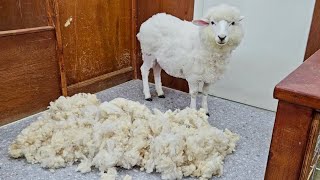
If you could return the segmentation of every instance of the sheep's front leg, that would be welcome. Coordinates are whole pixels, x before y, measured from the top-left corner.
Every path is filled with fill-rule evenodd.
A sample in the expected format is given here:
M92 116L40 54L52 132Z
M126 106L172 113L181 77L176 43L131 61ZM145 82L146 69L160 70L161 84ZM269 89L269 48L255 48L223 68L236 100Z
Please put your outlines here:
M210 115L208 112L208 107L207 100L209 88L209 84L208 83L204 83L203 85L202 92L202 107L206 112L206 113L209 117Z
M197 82L188 82L189 88L189 93L191 96L190 108L196 109L196 100L198 93L199 87L199 83Z

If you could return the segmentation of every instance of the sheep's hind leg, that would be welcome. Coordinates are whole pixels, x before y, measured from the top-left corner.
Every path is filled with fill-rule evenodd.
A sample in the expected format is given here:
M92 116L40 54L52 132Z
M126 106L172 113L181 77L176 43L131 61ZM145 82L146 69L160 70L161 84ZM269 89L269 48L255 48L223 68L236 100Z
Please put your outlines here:
M150 70L153 66L155 59L153 59L151 55L147 55L143 54L142 56L143 60L143 63L140 69L141 71L142 78L143 84L143 91L145 98L145 100L149 101L153 101L152 100L150 92L148 78Z
M164 93L162 89L161 74L161 70L162 70L159 64L158 63L155 63L154 67L153 65L153 71L155 83L155 87L159 98L165 98Z
M189 93L191 96L190 108L196 109L196 100L198 93L199 87L199 83L195 82L189 82L188 80L189 89Z
M208 111L208 109L207 98L209 89L209 85L208 83L204 83L203 85L202 92L202 107L206 112L207 116L211 116L210 115Z

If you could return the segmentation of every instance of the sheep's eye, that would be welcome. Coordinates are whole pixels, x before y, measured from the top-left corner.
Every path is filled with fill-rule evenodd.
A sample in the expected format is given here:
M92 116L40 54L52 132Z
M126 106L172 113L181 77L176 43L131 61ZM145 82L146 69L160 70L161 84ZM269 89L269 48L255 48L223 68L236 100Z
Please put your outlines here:
M232 22L231 25L235 25L235 22Z
M214 25L215 24L212 20L211 24Z

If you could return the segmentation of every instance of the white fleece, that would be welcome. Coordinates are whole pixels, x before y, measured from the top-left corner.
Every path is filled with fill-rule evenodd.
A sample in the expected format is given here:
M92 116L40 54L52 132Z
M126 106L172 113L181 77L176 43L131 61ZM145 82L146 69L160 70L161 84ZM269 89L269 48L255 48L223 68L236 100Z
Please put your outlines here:
M43 113L39 119L23 130L9 148L10 156L16 158L25 157L29 163L39 163L42 167L51 169L60 168L80 161L77 170L83 173L91 171L92 166L98 168L101 172L101 179L114 179L117 173L115 167L130 169L134 166L139 166L149 173L155 171L161 173L163 179L180 179L184 176L192 176L207 179L215 175L221 175L223 167L223 158L234 151L239 136L227 130L223 131L211 126L208 122L204 110L196 110L188 108L182 110L168 111L163 113L156 109L152 112L145 106L139 103L120 98L107 102L100 103L94 94L77 94L71 97L61 97L50 105L49 109Z
M241 18L239 10L237 8L226 5L221 5L210 8L203 18L204 19L209 22L214 21L219 21L224 20L228 22L236 21L236 24L228 29L228 42L224 45L218 45L215 40L216 34L211 25L203 27L195 26L192 22L180 20L180 19L171 15L163 13L156 14L143 23L137 36L138 40L140 41L142 53L148 56L152 56L151 60L155 60L165 72L172 76L187 79L188 82L192 81L196 81L208 83L212 83L219 79L224 72L229 61L229 57L231 53L240 43L243 37L243 30L241 24L238 22Z

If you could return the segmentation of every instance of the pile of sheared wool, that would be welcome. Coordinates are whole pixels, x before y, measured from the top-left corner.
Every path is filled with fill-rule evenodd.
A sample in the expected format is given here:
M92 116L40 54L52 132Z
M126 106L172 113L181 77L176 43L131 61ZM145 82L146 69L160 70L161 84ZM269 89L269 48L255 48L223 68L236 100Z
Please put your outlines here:
M13 158L25 157L29 163L39 163L43 167L52 169L60 168L80 161L77 170L83 173L91 171L92 166L97 168L102 172L101 179L115 179L117 173L114 167L118 166L128 169L137 166L149 173L155 171L161 173L163 179L180 179L184 176L199 177L206 180L214 175L221 175L223 171L223 158L235 150L235 145L240 137L228 130L223 131L211 126L204 111L187 108L183 110L168 111L163 113L156 109L152 112L146 106L136 102L120 98L107 102L100 103L95 95L82 93L69 97L60 97L56 102L51 102L48 110L43 113L39 119L21 132L9 148L9 153Z

